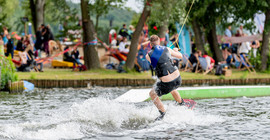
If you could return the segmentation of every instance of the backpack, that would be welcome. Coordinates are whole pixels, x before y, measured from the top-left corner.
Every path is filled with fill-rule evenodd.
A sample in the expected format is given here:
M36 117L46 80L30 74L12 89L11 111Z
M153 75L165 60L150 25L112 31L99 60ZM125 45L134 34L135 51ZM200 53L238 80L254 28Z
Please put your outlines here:
M217 65L216 67L216 71L215 75L222 75L222 66L221 65Z

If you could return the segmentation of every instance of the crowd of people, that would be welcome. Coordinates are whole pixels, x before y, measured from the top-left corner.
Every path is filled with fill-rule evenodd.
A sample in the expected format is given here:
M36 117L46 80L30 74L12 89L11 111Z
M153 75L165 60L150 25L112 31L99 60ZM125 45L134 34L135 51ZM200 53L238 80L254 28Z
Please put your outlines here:
M29 67L32 65L36 68L39 64L40 68L39 67L38 71L42 71L42 61L35 62L41 57L41 51L44 51L48 58L51 54L49 43L50 40L54 40L54 36L51 30L49 25L45 26L43 23L36 32L35 37L35 42L32 40L33 36L25 34L24 36L19 39L11 36L6 27L3 27L3 33L0 37L0 55L10 56L14 59L14 50L20 51L17 55L19 58L19 62L16 63L18 71L29 71ZM256 40L252 42L245 42L233 44L227 43L220 44L222 49L222 55L225 61L220 62L216 62L207 52L202 52L199 50L194 51L190 56L183 55L190 62L192 66L192 71L195 72L200 58L204 58L207 63L208 69L214 69L215 66L229 67L236 63L235 57L232 55L237 54L238 56L242 55L249 56L249 52L253 49L253 56L257 58L257 51L260 46L260 42ZM119 60L119 63L117 67L114 67L120 72L126 72L122 67L125 63L130 47L130 42L135 29L131 24L128 29L126 24L123 24L122 28L118 32L118 36L115 30L110 30L110 38L109 45L103 43L104 46L110 50L106 52L106 56L112 56ZM136 58L135 67L137 71L145 71L152 70L152 76L154 76L154 72L146 58L146 54L150 51L152 47L150 44L148 32L148 28L144 28L139 38L138 52ZM70 48L70 46L66 46L64 50L63 61L73 62L73 71L78 66L80 67L85 66L81 63L80 59L81 59L79 51L77 47ZM234 35L232 32L230 25L223 34L227 37L231 37L235 36L239 37L246 36L242 26L241 25ZM168 46L169 42L173 42L177 40L179 34L175 33L170 38L168 29L164 38L160 38L160 41L164 42L164 46ZM175 66L179 66L181 60L179 59L172 58L172 62ZM181 63L180 68L184 68L186 64ZM112 64L111 63L106 66L108 68L113 68L108 66ZM5 47L6 51L3 51Z
M207 52L203 52L199 50L195 50L190 56L185 56L187 60L191 63L192 67L192 72L196 72L196 71L201 68L197 66L197 65L201 59L205 59L205 64L207 65L207 69L211 71L211 70L215 68L220 69L229 68L233 66L238 68L240 59L239 57L243 57L244 56L248 58L250 57L250 51L253 50L253 57L257 57L257 51L260 46L260 42L257 40L250 42L245 42L233 44L227 43L220 44L222 50L222 54L224 61L218 62L211 57ZM148 38L148 34L146 34L146 31L143 31L140 36L138 48L138 52L135 63L137 68L141 71L146 71L151 70L150 64L145 57L147 53L151 50L151 46ZM128 28L127 30L125 23L119 31L118 35L116 39L112 39L111 44L107 47L115 48L118 52L126 55L129 51L129 47L130 43L128 39L132 37L132 33L130 36ZM248 35L244 32L243 26L241 25L234 35L231 30L231 25L225 30L224 35L228 37L232 37L234 36L239 37L243 37ZM167 46L169 42L173 42L177 39L178 35L176 33L169 37L169 30L168 30L164 39L159 39L164 42L164 46ZM178 59L172 58L172 62L175 66L179 66L179 68L183 68L187 65L184 64L182 59ZM125 60L120 60L119 65L123 65ZM222 73L216 71L216 74L219 75ZM182 63L178 63L182 61ZM244 65L241 66L244 67Z
M18 71L22 71L24 72L29 71L32 69L41 72L43 71L43 63L37 60L42 57L41 56L41 51L44 51L47 55L48 56L50 55L49 46L48 44L50 40L54 40L54 37L49 25L45 26L43 23L38 29L35 35L36 39L34 43L33 36L30 34L23 34L21 38L15 33L10 34L7 28L8 27L3 27L3 32L1 36L0 37L0 55L8 57L10 55ZM19 53L14 54L15 49ZM16 57L17 59L14 58Z

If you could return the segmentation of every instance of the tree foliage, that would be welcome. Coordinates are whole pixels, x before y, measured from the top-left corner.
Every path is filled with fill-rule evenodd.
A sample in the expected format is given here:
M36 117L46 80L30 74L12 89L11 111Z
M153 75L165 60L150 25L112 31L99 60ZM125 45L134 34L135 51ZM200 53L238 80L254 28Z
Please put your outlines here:
M89 10L90 14L94 14L96 18L95 17L96 21L95 28L96 32L98 30L99 20L100 17L105 15L108 14L109 10L111 10L113 8L123 7L123 5L126 0L92 0L91 2L90 0L89 6Z

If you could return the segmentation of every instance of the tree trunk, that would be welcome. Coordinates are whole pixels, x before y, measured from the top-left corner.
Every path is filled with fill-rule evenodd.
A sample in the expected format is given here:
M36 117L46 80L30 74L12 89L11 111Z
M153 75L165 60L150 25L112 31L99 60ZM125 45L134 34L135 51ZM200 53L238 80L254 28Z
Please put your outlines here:
M44 17L45 1L47 0L30 0L30 4L31 12L32 20L35 31L37 31L38 27L42 24L44 23Z
M134 67L134 63L136 56L138 50L137 49L140 35L142 31L144 24L149 16L150 16L151 11L151 7L150 5L152 0L147 0L149 1L146 1L143 11L140 17L139 21L137 25L134 33L133 34L130 47L130 50L127 57L126 66L127 69L132 69Z
M90 20L90 16L88 11L88 1L86 0L81 0L81 11L82 15L83 33L83 41L84 43L88 43L93 41L96 39L96 35L94 27L92 20ZM96 44L95 46L92 42L91 44L85 44L83 45L84 57L84 62L88 70L93 69L95 69L100 68L100 64L97 51L96 50Z
M270 20L270 9L268 9L265 14L266 16L265 20L265 24L263 25L265 25L263 35L262 47L261 52L261 56L262 56L261 60L262 64L261 69L263 71L267 69L267 65L269 53L269 46L270 30L270 26L269 28Z
M192 26L195 36L195 43L197 50L199 50L203 52L203 53L205 52L203 38L202 32L200 27L196 18L195 17L192 21Z
M95 30L98 34L98 30L99 18L100 17L97 13L96 18Z
M208 32L207 35L207 39L210 46L210 48L213 54L213 57L216 62L217 63L223 61L223 58L222 53L219 47L217 39L216 31L216 27L215 22L212 27Z
M165 36L168 29L168 25L166 21L164 22L163 22L162 26L161 26L158 34L161 40L160 41L160 45L164 45L165 41Z
M36 8L34 0L30 0L30 7L31 11L32 21L35 31L37 31L37 30L38 26L37 28L36 17Z

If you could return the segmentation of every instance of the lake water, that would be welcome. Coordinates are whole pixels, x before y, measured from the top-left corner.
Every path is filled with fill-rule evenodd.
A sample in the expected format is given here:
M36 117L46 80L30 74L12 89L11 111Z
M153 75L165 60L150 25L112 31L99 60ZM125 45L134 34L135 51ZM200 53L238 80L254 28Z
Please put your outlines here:
M224 99L209 99L195 100L197 104L193 111L187 109L176 105L174 101L164 101L165 108L168 110L164 120L155 122L153 121L159 114L152 102L132 103L121 103L114 101L114 99L129 90L125 88L102 88L98 87L91 89L38 89L32 92L21 94L0 94L0 139L96 139L118 139L122 140L131 139L253 139L270 139L270 97L263 97L249 98L245 97Z

